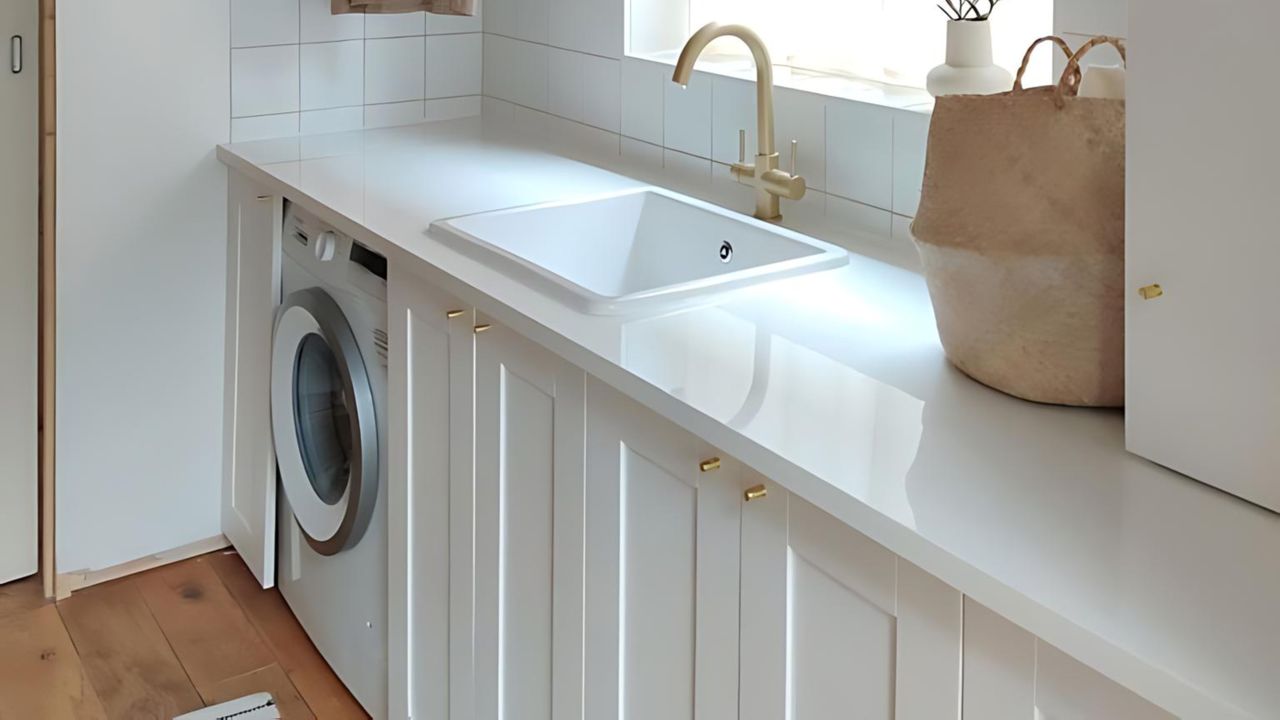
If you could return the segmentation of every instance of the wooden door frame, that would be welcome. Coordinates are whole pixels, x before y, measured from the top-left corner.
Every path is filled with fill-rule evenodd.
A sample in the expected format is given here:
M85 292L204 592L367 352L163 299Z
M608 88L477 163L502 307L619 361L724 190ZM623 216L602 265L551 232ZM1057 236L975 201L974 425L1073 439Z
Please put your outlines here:
M56 253L55 236L56 224L56 89L55 0L28 0L40 5L39 36L40 105L39 168L40 179L39 224L39 407L38 414L39 436L39 494L40 574L45 596L51 598L56 596L55 531L55 447Z

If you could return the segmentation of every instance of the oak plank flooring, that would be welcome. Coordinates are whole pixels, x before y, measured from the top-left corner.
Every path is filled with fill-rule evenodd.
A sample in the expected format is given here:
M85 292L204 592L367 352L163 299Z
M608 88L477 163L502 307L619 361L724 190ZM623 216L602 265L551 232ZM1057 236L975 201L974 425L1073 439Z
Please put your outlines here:
M211 687L203 699L210 705L224 702L260 692L270 692L278 707L283 720L315 720L315 716L279 664L273 664L244 675L222 681Z
M215 684L266 667L276 660L205 558L202 556L142 574L136 580L137 586L161 629L197 691L204 693Z
M205 557L256 628L318 720L344 720L367 717L362 708L321 657L277 590L264 591L239 556L233 552L217 552Z
M58 609L76 647L86 672L110 717L164 720L203 707L203 703L135 584L131 582L114 582L80 591L58 604Z
M271 692L288 720L367 720L367 715L320 656L277 590L262 590L236 553L220 551L78 591L57 605L45 600L39 581L27 580L0 586L0 720L166 720L181 712L258 692Z
M85 675L75 649L54 605L45 605L0 618L0 720L103 720L107 718L94 689Z

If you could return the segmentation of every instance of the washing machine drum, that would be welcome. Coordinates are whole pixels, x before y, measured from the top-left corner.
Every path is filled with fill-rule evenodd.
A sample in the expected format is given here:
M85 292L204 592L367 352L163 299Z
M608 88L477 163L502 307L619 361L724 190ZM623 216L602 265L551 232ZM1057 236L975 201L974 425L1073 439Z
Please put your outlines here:
M359 346L344 313L330 295L317 287L295 292L286 298L277 318L272 355L271 384L272 427L282 485L297 522L309 545L320 554L334 555L357 544L367 528L376 503L379 477L378 433L372 389Z

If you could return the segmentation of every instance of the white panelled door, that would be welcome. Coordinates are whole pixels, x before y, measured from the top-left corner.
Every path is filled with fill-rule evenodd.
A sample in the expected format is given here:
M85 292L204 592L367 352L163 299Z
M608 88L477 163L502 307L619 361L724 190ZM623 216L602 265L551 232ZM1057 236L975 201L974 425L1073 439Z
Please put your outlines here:
M730 720L738 716L737 694L740 506L742 501L741 467L727 458L719 459L712 447L597 381L589 379L587 392L586 591L585 713L571 716L628 720Z
M560 720L582 716L574 708L582 694L582 559L584 404L584 373L513 332L478 317L476 345L475 577L475 717L481 720Z
M37 494L38 260L39 142L38 2L34 0L7 0L0 4L0 37L3 41L5 64L0 70L0 254L0 384L0 503L0 583L31 575L37 570Z
M769 495L744 505L742 535L741 720L824 720L843 716L871 720L955 720L960 717L963 603L960 593L808 503L766 482Z
M283 199L262 193L255 185L233 172L229 185L228 210L227 301L226 309L223 447L222 530L264 588L275 586L276 558L277 467L271 428L270 403L270 374L274 313L280 302L281 246Z

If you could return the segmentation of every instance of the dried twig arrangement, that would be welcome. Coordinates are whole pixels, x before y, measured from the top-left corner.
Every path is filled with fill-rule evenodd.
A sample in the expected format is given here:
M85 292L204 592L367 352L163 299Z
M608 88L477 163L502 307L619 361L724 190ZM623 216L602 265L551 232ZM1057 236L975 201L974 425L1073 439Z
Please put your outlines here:
M987 21L1000 0L986 0L987 4L985 12L979 5L982 0L943 0L947 5L937 5L951 21Z

